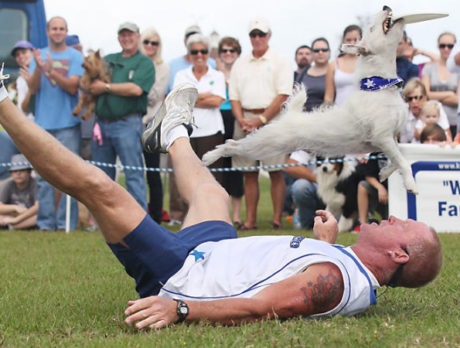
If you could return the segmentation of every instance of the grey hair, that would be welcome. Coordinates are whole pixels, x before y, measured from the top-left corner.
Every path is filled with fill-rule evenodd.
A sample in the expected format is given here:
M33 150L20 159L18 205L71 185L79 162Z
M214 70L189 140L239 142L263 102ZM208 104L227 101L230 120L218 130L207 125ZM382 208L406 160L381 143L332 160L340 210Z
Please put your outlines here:
M146 29L141 33L139 44L139 48L142 54L146 55L146 52L143 45L143 40L151 38L156 35L158 39L159 44L157 52L153 60L156 64L162 64L163 60L161 55L162 47L162 42L161 37L155 28L151 27L150 27Z
M193 44L197 43L201 43L205 45L208 50L209 48L209 39L205 36L201 34L192 34L187 40L186 45L188 53L190 53L191 47Z

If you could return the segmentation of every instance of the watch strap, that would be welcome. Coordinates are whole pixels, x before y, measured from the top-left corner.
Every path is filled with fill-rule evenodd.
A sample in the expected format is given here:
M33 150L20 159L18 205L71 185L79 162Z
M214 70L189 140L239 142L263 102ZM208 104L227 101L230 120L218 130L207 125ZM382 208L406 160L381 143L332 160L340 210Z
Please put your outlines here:
M184 322L189 313L189 308L187 304L183 301L179 299L175 299L173 300L177 302L177 306L176 313L177 314L179 319L178 320L176 323L179 323Z

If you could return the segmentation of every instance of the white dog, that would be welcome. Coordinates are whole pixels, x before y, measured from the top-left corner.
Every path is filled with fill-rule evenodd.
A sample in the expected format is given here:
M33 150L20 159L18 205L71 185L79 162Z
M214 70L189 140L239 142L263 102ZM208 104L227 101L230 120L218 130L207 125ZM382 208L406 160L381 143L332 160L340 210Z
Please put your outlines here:
M392 163L380 171L380 180L385 180L396 169L400 170L406 188L409 192L416 193L416 187L409 164L400 153L395 137L406 122L408 114L408 108L401 97L399 86L401 81L396 75L396 49L403 33L404 21L403 17L392 22L392 10L386 7L376 17L374 25L367 29L359 45L342 45L342 51L359 54L355 75L362 88L355 92L341 105L307 113L301 111L306 99L304 87L299 87L290 99L278 120L274 121L242 139L237 141L230 140L204 155L203 164L209 165L219 158L237 155L258 159L289 153L302 149L321 155L343 155L351 153L364 153L382 151Z

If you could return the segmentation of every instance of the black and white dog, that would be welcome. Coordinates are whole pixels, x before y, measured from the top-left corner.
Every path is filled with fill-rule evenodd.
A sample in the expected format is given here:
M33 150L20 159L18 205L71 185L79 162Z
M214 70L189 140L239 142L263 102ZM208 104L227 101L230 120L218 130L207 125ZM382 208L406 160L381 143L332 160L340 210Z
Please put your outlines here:
M317 160L325 162L317 165L317 176L318 188L317 193L326 206L326 210L330 211L338 220L338 226L339 232L350 231L356 218L357 210L357 191L359 182L364 179L351 162L345 161L343 157L329 158L325 159L319 156Z

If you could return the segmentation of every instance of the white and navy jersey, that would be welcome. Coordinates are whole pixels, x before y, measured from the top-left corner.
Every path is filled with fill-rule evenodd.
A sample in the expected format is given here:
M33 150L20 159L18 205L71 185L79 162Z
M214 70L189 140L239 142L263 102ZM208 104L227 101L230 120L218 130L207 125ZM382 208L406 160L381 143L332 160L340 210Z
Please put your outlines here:
M284 236L254 236L249 237L202 243L189 253L182 268L168 280L161 290L159 296L176 299L204 301L233 298L247 298L251 297L268 286L304 271L308 266L319 263L330 262L336 265L341 271L344 284L344 292L340 302L333 310L313 316L342 314L351 315L364 311L367 307L376 303L374 288L379 288L379 284L373 275L360 261L350 248L302 237Z

